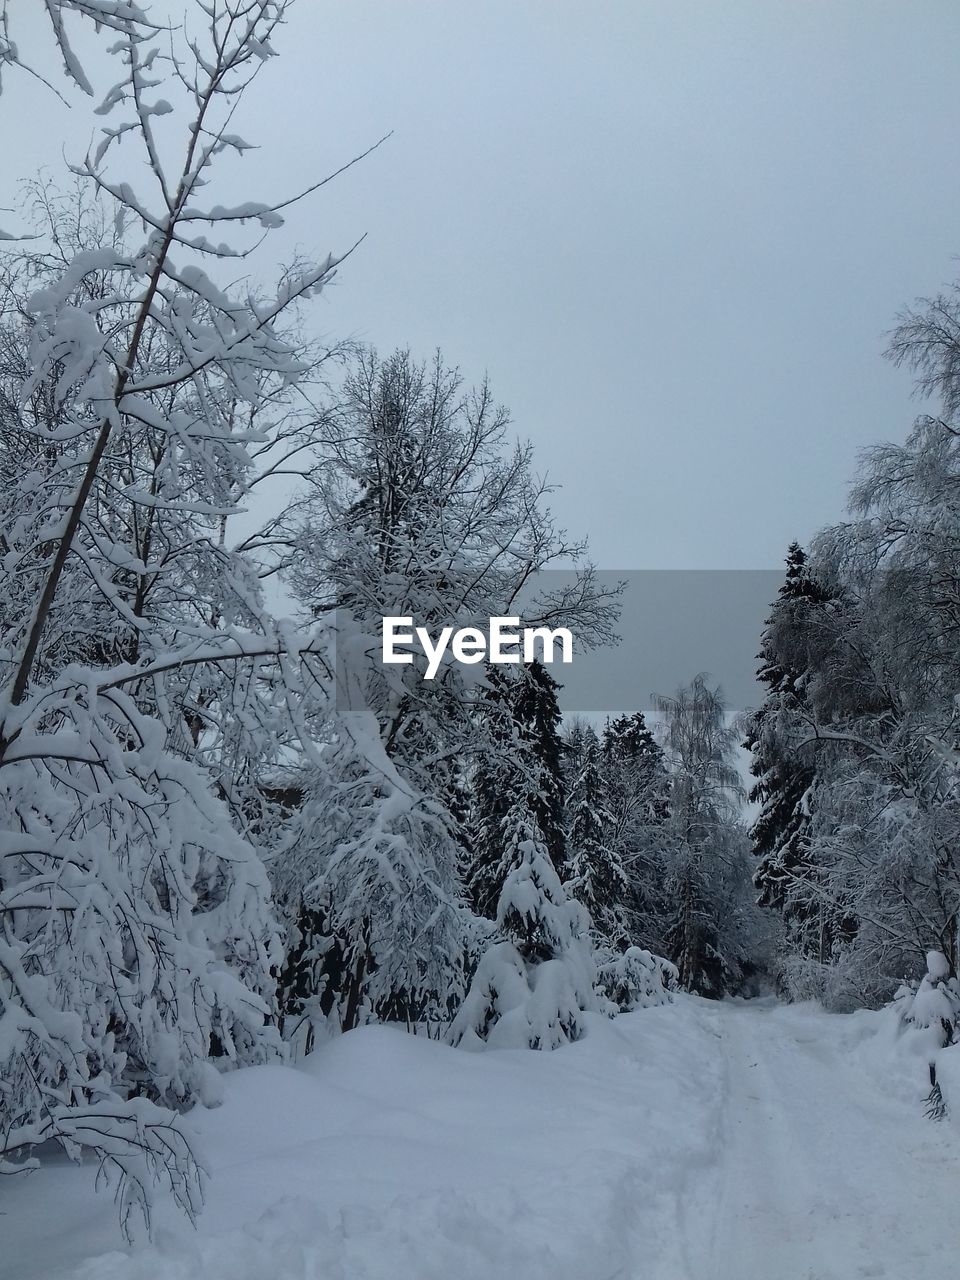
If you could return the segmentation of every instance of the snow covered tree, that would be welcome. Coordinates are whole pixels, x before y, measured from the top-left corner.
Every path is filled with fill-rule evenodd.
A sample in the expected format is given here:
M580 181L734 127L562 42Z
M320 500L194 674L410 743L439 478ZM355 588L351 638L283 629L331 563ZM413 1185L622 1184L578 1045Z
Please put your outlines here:
M758 864L753 877L761 905L781 912L795 945L826 960L832 945L831 914L821 904L811 904L807 886L816 879L816 868L811 864L809 844L810 792L816 777L816 754L811 744L798 745L805 734L800 730L811 672L811 656L817 653L816 638L812 633L818 626L828 594L810 575L805 554L797 542L788 549L786 576L762 637L758 680L768 688L763 704L746 722L744 747L752 753L751 773L756 780L748 798L762 807L749 833Z
M932 951L926 955L926 970L920 982L904 984L894 997L894 1005L898 1010L901 1025L914 1033L914 1038L920 1042L916 1047L926 1055L930 1087L925 1104L926 1115L938 1120L947 1115L947 1106L937 1074L937 1058L940 1050L960 1042L960 983L951 973L950 963L942 952Z
M545 504L548 489L534 477L529 447L509 443L506 411L496 405L487 385L466 393L458 371L446 368L439 354L427 365L402 350L385 359L365 350L353 361L340 391L324 411L326 472L311 484L299 513L300 556L290 579L306 613L335 626L337 696L324 732L333 745L306 775L304 811L296 818L298 851L291 881L283 852L271 863L288 902L323 903L340 949L352 958L341 976L350 983L363 965L361 1015L382 1018L391 1007L412 1018L427 1003L439 1011L461 995L462 962L472 928L462 907L464 860L479 858L476 829L464 830L464 790L472 771L495 766L503 746L502 730L512 742L521 719L555 750L558 713L543 669L510 682L510 714L499 716L495 676L469 675L459 663L446 662L434 680L425 680L422 659L401 667L380 664L382 618L408 615L427 628L486 626L490 617L508 615L532 576L558 559L582 554L556 526ZM587 644L607 637L614 602L586 567L573 585L534 592L530 619L567 620ZM533 787L533 802L554 847L562 840L556 779L551 773ZM330 785L357 807L332 843L325 816ZM460 947L445 932L443 945L427 946L419 928L425 919L461 921ZM418 832L396 830L388 797L403 788ZM361 833L382 803L389 837L368 846ZM385 793L350 782L356 770L375 781L386 760L391 773ZM349 718L356 712L377 730L357 737ZM479 908L494 914L500 883ZM424 969L430 970L433 995L426 997ZM359 757L370 751L369 770Z
M302 1055L309 1054L314 1047L317 1024L329 1018L333 1012L337 992L342 989L341 975L345 959L333 936L327 912L320 904L309 906L301 899L292 913L295 923L289 932L284 961L278 976L279 1028L286 1041L302 1046Z
M608 760L634 761L638 770L651 776L663 767L663 751L646 722L642 712L637 711L630 715L621 715L606 723L603 735L603 751Z
M563 824L564 783L562 770L563 748L559 733L560 713L557 697L558 686L541 662L535 661L508 675L507 667L488 667L487 689L478 723L483 735L471 780L471 858L466 875L475 910L492 920L510 861L503 856L502 825L519 785L526 786L534 816L559 876L566 874L566 839Z
M956 957L957 869L953 852L958 820L957 769L944 745L950 741L955 710L949 677L925 651L950 649L943 644L944 617L929 601L938 575L930 570L931 542L924 536L918 564L906 536L896 536L893 555L883 551L893 513L869 510L861 520L823 533L817 541L818 577L834 573L840 602L831 609L832 640L819 654L808 685L806 721L797 740L817 753L818 779L808 798L810 857L816 875L796 878L813 912L819 909L831 919L832 950L817 966L794 964L796 993L809 995L811 982L822 984L824 997L836 1007L883 1002L905 974L916 971L931 948ZM911 517L924 518L923 505L911 494Z
M497 932L482 953L465 998L451 1026L448 1039L455 1045L473 1049L482 1047L552 1049L583 1035L583 1011L598 1008L593 986L595 975L588 939L589 919L581 905L567 896L554 867L533 810L533 796L520 790L503 821L504 861L509 867L497 904Z
M955 970L960 880L956 852L959 829L956 686L958 673L960 507L957 500L960 453L955 422L958 355L956 292L925 302L905 315L893 337L889 354L916 370L919 390L943 396L944 418L920 417L905 442L868 449L850 499L852 520L822 532L813 546L812 575L831 597L807 613L813 624L784 629L786 642L804 655L803 698L791 709L788 750L814 762L815 778L802 803L807 867L792 868L790 896L810 921L829 921L828 947L797 947L785 966L789 989L796 995L820 995L835 1007L883 1003L904 976L921 972L927 951L940 951Z
M608 1001L614 1012L630 1012L638 1009L658 1006L672 1002L671 992L676 988L679 976L676 967L670 962L642 948L631 946L621 954L613 954L601 959L597 967L597 989L604 1000Z
M276 205L204 206L199 202L218 154L248 149L228 128L237 103L267 58L286 5L232 0L195 6L201 25L189 34L150 26L134 4L78 0L48 7L71 75L85 88L82 69L70 53L62 16L72 9L107 26L124 74L100 110L113 115L96 150L76 170L113 212L118 235L79 248L56 267L33 256L34 284L12 343L27 342L22 392L7 396L0 431L0 468L7 483L0 506L0 818L0 1162L6 1171L31 1167L31 1151L57 1142L73 1157L90 1151L119 1179L124 1223L138 1207L149 1217L152 1182L164 1177L189 1213L199 1206L199 1173L174 1111L217 1098L215 1066L259 1062L281 1050L273 1020L274 973L280 957L266 874L249 841L238 834L224 800L228 771L205 767L204 753L224 761L223 726L249 725L260 689L282 686L301 662L261 606L257 567L224 543L224 527L247 493L259 448L283 450L284 414L274 410L304 370L281 326L284 313L331 278L333 260L286 273L272 297L227 293L202 270L246 252L214 240L252 222L267 230L282 222ZM116 170L129 144L139 142L148 182L138 192ZM181 95L190 118L178 140L178 112L157 92L162 86Z
M564 793L568 796L573 783L582 766L585 735L592 727L589 721L578 715L564 719L561 736L561 764Z
M754 877L763 906L781 906L789 886L791 867L805 863L802 847L804 820L802 800L813 779L812 764L785 755L784 745L774 740L777 719L790 711L803 696L805 670L790 669L790 655L781 654L785 639L793 639L798 626L793 601L810 598L816 603L820 597L806 570L806 555L796 542L788 548L786 576L762 639L758 680L768 688L767 698L750 723L745 747L752 752L751 774L757 779L749 798L763 807L751 830L755 855L761 860Z
M739 803L743 789L733 759L737 733L728 723L721 691L709 688L701 674L688 685L673 696L656 698L656 708L665 720L665 739L671 776L670 842L666 870L667 917L664 923L665 954L676 964L682 986L704 995L717 996L736 987L755 938L754 909L750 898L746 838L739 821Z
M457 870L457 849L444 808L414 788L385 751L373 713L350 712L336 716L336 737L303 776L304 803L289 820L285 847L274 858L271 869L281 899L300 908L292 914L298 941L307 935L316 957L304 957L288 981L287 1016L303 1011L305 999L317 998L319 1010L345 1031L367 1020L414 1020L448 1014L448 1002L463 990L461 972L469 919L461 900Z
M630 939L626 919L628 880L614 844L614 819L610 811L599 740L594 730L588 727L583 734L582 763L568 798L569 827L567 841L569 850L565 881L567 892L587 908L600 944L622 951Z
M535 660L519 668L518 677L511 687L513 714L523 742L527 745L531 764L536 770L535 786L531 799L532 809L556 871L562 878L566 863L564 823L564 792L562 768L562 746L559 730L561 718L557 695L560 687L540 660Z
M464 860L463 874L472 908L479 916L492 920L496 917L498 901L506 872L503 855L502 828L518 772L527 765L519 759L523 748L511 698L511 682L503 667L489 666L487 674L487 684L477 716L477 723L487 747L477 757L470 776L468 817L470 836L469 854Z
M666 909L663 891L668 846L667 819L669 815L670 778L665 764L663 752L646 723L641 711L628 715L622 715L605 724L602 741L602 771L606 789L608 807L614 820L611 838L612 848L628 879L626 905L629 936L638 944L662 946L662 925Z

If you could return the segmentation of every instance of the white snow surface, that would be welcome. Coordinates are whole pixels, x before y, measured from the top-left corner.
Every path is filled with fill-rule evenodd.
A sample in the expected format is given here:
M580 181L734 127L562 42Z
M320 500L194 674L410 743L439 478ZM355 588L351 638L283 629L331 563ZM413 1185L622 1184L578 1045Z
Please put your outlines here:
M91 1172L64 1163L0 1185L0 1275L6 1280L529 1280L936 1280L954 1273L960 1237L960 1157L954 1120L924 1120L925 1064L885 1014L828 1015L812 1005L782 1006L770 1000L713 1004L680 994L673 1004L606 1019L588 1014L588 1037L551 1053L505 1050L473 1055L388 1027L365 1027L325 1044L302 1067L254 1066L226 1077L223 1106L189 1116L212 1174L206 1207L196 1232L170 1207L159 1208L154 1242L121 1248L111 1197L94 1193Z

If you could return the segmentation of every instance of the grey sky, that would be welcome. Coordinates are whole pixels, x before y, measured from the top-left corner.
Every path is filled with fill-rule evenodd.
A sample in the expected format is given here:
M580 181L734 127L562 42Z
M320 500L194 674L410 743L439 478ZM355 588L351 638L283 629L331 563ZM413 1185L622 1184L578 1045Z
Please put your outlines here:
M395 134L383 148L295 212L269 252L342 250L364 231L369 235L315 311L321 329L428 354L436 345L472 379L485 371L560 491L553 506L571 531L588 533L597 563L622 568L753 568L778 566L788 542L839 516L858 448L876 439L902 437L916 411L907 377L880 360L884 334L901 305L951 279L960 245L957 83L960 6L950 0L908 4L876 0L569 3L565 0L299 1L237 129L261 145L215 194L254 198L286 192L328 171L391 128ZM0 204L12 203L12 178L81 151L90 127L86 108L69 113L38 85L10 76L0 112L5 132ZM47 48L32 12L14 15L26 52Z
M585 652L575 643L573 664L551 668L553 676L563 684L562 704L567 712L615 713L648 708L653 694L671 694L700 671L709 674L712 684L720 684L732 713L757 704L762 694L755 680L760 633L783 578L778 570L663 570L600 575L605 584L618 580L625 584L618 630L624 642L617 648Z

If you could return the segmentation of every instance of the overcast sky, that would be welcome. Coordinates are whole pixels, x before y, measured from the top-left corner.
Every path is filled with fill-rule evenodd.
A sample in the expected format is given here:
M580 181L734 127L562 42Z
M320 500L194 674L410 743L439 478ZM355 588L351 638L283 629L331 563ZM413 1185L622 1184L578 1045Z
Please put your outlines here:
M294 212L270 252L341 250L364 232L367 238L314 313L321 328L427 354L437 345L472 379L485 371L560 491L554 505L571 530L589 533L598 563L612 568L775 567L788 542L839 516L858 449L872 440L903 436L916 410L907 376L880 359L885 333L901 305L953 278L960 244L959 96L960 8L954 0L751 2L462 0L299 0L277 45L281 54L254 88L240 130L261 146L223 188L252 197L284 192L327 171L390 129L394 135L381 150ZM14 177L80 154L91 127L85 104L68 111L37 85L8 76L4 108L4 205ZM27 21L39 5L16 4L22 46L46 56L46 46Z
M236 127L262 148L225 176L216 197L270 198L321 176L391 129L394 135L380 150L293 212L270 253L342 251L361 234L368 236L314 312L318 328L428 355L436 345L472 379L485 372L559 489L553 506L571 531L589 534L596 563L613 569L778 567L787 543L840 516L858 450L873 440L903 437L916 411L908 376L880 359L886 332L902 304L953 279L960 242L959 96L960 6L953 0L756 2L460 0L300 0ZM5 165L0 203L11 204L14 178L82 153L91 128L88 103L68 110L34 82L9 76L2 105ZM37 3L12 6L24 52L48 58Z

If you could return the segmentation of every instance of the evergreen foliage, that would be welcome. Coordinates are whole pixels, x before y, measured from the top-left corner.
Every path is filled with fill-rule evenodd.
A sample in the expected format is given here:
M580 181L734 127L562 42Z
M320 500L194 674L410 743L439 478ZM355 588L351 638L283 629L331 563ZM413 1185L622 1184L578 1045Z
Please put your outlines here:
M583 1035L583 1011L598 1008L594 987L595 973L588 938L589 918L580 904L568 897L557 874L534 812L533 798L520 784L502 824L503 864L508 869L497 901L497 930L482 953L465 998L450 1028L449 1042L468 1048L494 1047L552 1049Z
M567 891L588 910L598 939L617 950L623 950L628 943L627 906L628 880L614 843L614 818L610 809L599 741L595 732L589 727L583 735L582 762L569 797L569 858L566 880Z
M768 689L760 709L747 721L744 747L752 753L751 774L756 780L749 794L750 801L762 807L749 832L758 864L753 876L760 905L782 912L791 945L823 962L830 956L837 932L835 914L809 892L818 876L810 851L810 826L816 773L814 744L799 745L799 728L810 709L806 690L811 678L811 665L829 620L830 594L810 576L806 554L795 542L788 548L786 575L762 638L758 679Z

